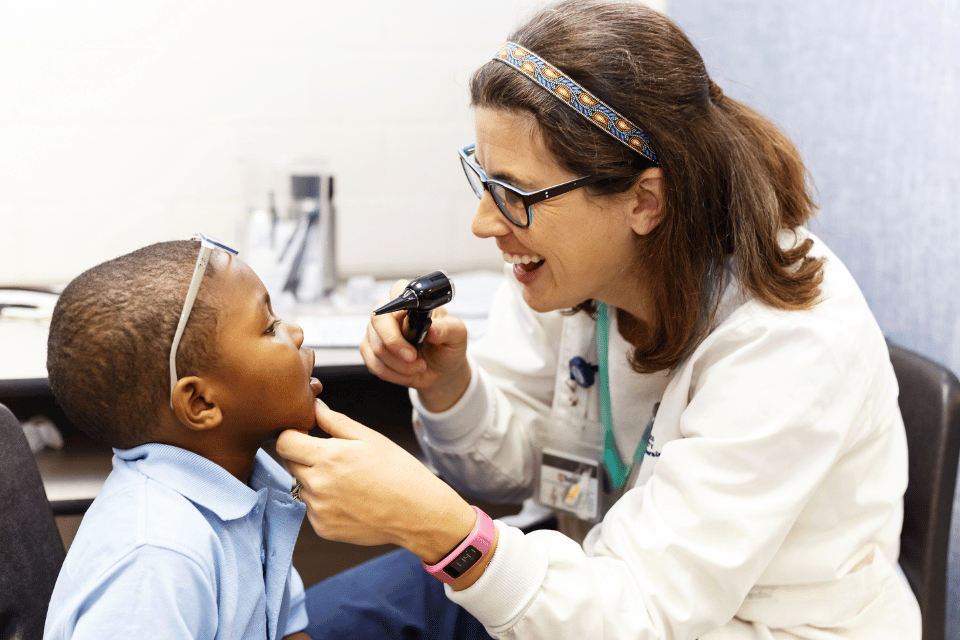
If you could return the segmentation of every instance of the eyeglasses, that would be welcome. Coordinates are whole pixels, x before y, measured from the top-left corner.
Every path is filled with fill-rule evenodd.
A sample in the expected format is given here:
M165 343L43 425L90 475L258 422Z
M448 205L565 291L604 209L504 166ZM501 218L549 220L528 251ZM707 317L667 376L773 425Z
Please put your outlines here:
M173 405L173 389L178 379L176 365L176 355L183 333L196 299L212 250L217 248L236 256L238 251L225 245L220 242L201 233L196 233L191 237L200 241L200 251L194 267L193 275L190 283L171 348L169 360L170 372L170 395L171 409Z
M532 219L532 205L601 180L602 176L587 176L534 192L525 192L501 181L487 178L486 174L472 159L475 153L475 143L459 150L460 160L469 183L478 198L482 198L485 191L489 192L498 208L508 220L516 226L524 228L530 226Z

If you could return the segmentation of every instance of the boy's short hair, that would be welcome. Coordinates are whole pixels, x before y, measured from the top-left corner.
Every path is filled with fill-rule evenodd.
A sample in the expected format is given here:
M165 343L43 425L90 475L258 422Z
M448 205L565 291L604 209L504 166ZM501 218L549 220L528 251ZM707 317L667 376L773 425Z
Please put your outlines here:
M132 448L158 437L160 408L169 404L169 353L200 247L197 241L175 241L154 244L95 266L75 278L62 292L53 311L48 339L47 370L54 396L69 419L88 435L118 449ZM211 259L176 355L178 376L199 374L217 362L216 334L217 312L205 294L215 262Z

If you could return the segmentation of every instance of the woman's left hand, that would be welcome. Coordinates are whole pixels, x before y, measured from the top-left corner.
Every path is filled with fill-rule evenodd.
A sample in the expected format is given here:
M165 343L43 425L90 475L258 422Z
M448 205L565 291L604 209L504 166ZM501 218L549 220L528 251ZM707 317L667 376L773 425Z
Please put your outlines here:
M277 452L288 461L291 472L303 485L299 496L307 506L307 518L318 535L327 539L361 545L395 544L412 552L430 564L438 561L472 530L476 515L469 504L414 457L389 439L342 414L333 411L318 399L315 406L317 424L333 438L316 438L295 430L284 431L277 440Z

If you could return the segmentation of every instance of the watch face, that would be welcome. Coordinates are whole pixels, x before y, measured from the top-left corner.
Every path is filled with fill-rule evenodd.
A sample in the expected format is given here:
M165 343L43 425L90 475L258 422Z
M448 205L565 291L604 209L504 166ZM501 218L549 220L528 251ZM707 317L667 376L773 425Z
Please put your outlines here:
M455 579L457 579L472 567L482 557L482 551L471 545L465 548L458 556L443 567L443 572Z

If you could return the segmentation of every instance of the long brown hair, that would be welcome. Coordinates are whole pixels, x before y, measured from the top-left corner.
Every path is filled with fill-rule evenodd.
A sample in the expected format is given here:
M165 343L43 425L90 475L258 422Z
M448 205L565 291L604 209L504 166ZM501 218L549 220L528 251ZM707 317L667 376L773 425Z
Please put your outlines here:
M785 310L809 308L818 301L823 261L806 256L813 243L809 239L784 249L778 240L781 231L798 229L816 210L804 165L794 145L773 123L743 104L725 95L709 77L700 55L680 28L658 12L636 3L589 0L567 0L543 9L508 36L508 40L535 52L642 129L649 136L663 172L664 218L650 234L637 237L637 263L649 285L658 320L635 349L631 364L641 373L677 366L708 333L718 300L711 283L720 275L725 258L732 255L742 286L763 303ZM607 134L587 122L571 108L514 69L492 60L476 71L471 82L471 105L533 113L548 149L563 168L576 175L604 175L610 178L590 188L597 196L629 190L649 163ZM578 308L593 308L589 300Z

